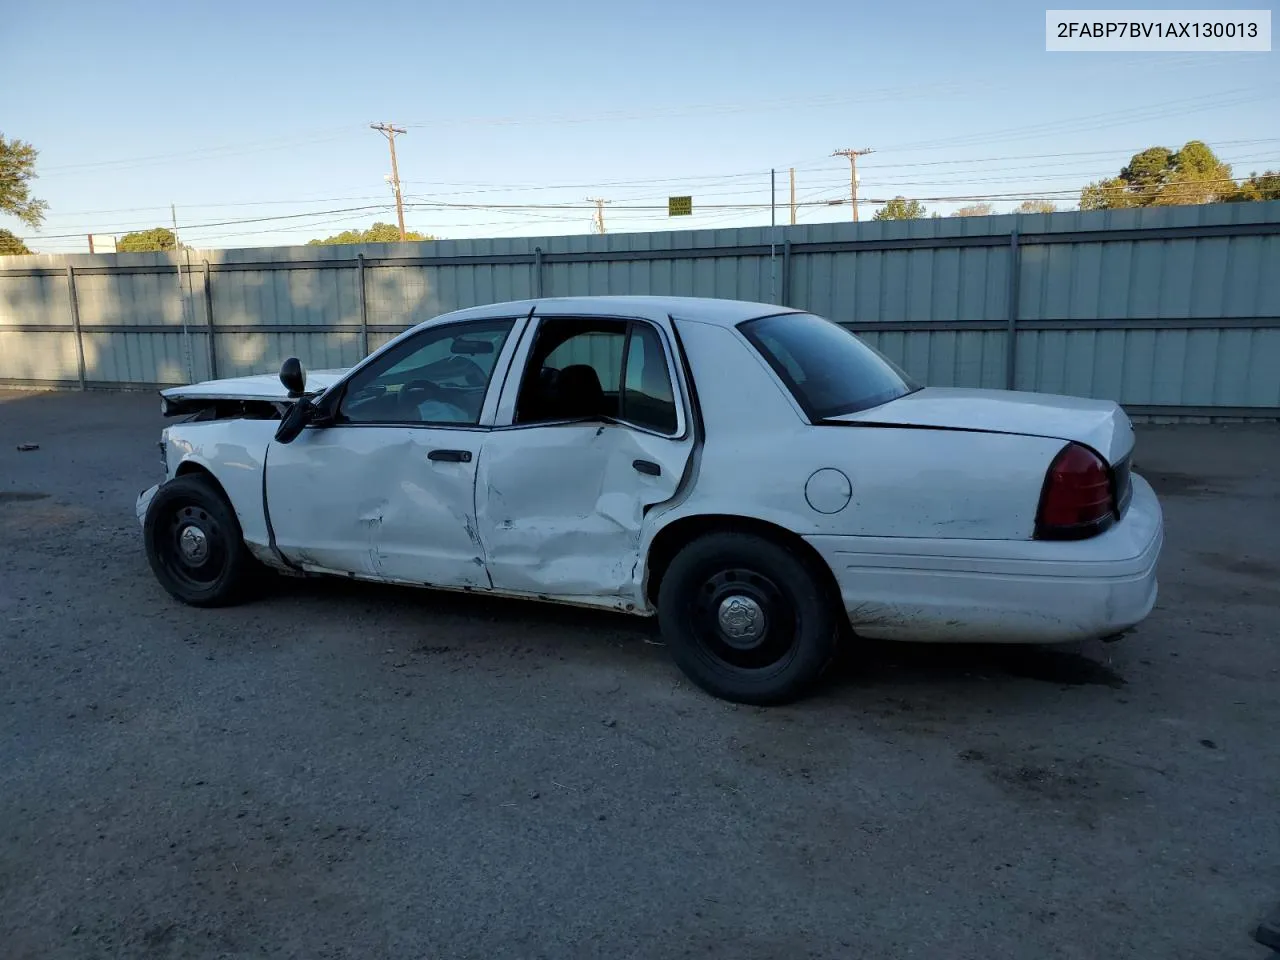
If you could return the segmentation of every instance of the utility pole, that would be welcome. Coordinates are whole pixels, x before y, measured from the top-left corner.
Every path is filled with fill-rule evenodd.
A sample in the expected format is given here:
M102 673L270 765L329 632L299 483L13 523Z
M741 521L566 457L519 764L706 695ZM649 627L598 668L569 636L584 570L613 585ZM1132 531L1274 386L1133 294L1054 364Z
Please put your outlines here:
M776 236L776 169L771 169L771 200L770 209L771 213L770 250L771 282L770 298L775 303L777 298Z
M405 129L396 127L389 123L370 124L371 128L380 132L387 138L389 144L392 172L392 179L396 202L398 227L401 241L406 240L402 194L397 162L395 143L395 135L407 133Z
M606 233L603 209L604 204L609 201L599 198L587 198L588 202L595 204L597 210L594 220L596 232L602 235Z
M793 167L789 169L790 185L790 225L796 225L796 192L795 169Z
M856 161L857 157L874 152L870 147L859 150L845 149L833 151L832 156L844 156L849 159L851 167L851 198L852 218L853 222L858 222L857 195L857 182Z

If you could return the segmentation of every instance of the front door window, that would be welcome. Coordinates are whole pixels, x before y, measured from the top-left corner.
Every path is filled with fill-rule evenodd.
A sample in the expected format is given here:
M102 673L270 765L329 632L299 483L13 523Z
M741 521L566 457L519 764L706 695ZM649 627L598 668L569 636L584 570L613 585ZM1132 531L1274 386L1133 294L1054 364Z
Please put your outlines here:
M477 425L494 366L514 322L509 320L448 325L428 330L392 350L352 377L345 389L337 416L340 423Z

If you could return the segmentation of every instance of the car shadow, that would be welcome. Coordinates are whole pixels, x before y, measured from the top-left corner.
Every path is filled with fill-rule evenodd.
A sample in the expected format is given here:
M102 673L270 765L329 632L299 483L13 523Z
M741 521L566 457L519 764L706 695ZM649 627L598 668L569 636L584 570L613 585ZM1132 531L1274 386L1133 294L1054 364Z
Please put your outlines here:
M560 602L509 597L475 591L422 588L332 576L300 577L280 576L267 596L315 599L338 602L377 602L382 609L410 609L427 608L440 614L471 615L525 620L538 619L544 616L557 620L563 617L597 619L612 623L645 622L650 618L642 618Z
M331 608L358 606L375 609L379 615L410 618L447 627L458 622L488 621L499 634L510 629L520 645L555 646L561 653L567 645L599 649L602 636L620 642L607 645L629 659L642 650L648 655L663 645L656 619L548 602L447 591L409 588L333 578L297 579L283 577L270 594L278 599L315 605L317 614ZM948 644L876 641L858 638L845 646L823 685L825 696L859 689L962 681L983 682L996 678L1034 681L1065 686L1097 685L1120 690L1127 682L1117 670L1090 655L1096 645Z
M920 643L861 640L856 647L847 649L832 673L829 685L833 691L851 687L894 686L962 680L986 681L991 679L1030 680L1067 687L1093 685L1119 689L1126 685L1126 680L1115 668L1091 656L1094 644L1055 645L1033 644Z

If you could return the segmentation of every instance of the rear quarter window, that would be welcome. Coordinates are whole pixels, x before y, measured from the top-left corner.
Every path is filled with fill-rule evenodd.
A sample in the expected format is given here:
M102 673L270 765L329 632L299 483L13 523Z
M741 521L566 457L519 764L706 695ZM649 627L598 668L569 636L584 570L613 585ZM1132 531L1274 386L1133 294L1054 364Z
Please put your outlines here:
M849 330L824 318L809 313L788 313L754 319L740 324L739 329L775 372L811 420L818 421L871 408L901 397L920 388L906 373Z

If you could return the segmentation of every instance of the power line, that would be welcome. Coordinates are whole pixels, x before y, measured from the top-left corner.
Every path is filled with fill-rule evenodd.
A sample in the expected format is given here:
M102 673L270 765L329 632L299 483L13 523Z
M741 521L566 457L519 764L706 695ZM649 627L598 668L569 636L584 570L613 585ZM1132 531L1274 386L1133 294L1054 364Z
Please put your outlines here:
M218 159L239 155L331 142L351 135L348 128L329 128L325 135L299 137L273 138L263 141L250 141L246 143L197 148L181 151L127 158L121 158L55 165L42 168L42 174L113 168L118 169L184 160Z
M831 107L863 102L878 102L888 99L903 100L914 96L935 98L944 94L980 90L1005 84L1008 78L1001 76L866 90L854 95L833 94L822 96L807 95L726 103L691 104L640 111L617 111L579 116L434 118L405 125L412 128L455 124L496 126L528 124L596 123L640 119L656 119L704 114L725 114L811 107ZM108 169L122 169L180 160L218 159L255 152L288 149L296 146L331 142L353 136L354 126L344 125L261 140L200 147L182 151L54 165L42 169L45 174ZM1195 66L1199 72L1207 68L1202 56L1188 56L1153 63L1139 58L1111 61L1095 69L1122 70L1135 66L1148 70ZM931 146L938 141L923 141L883 148L895 150ZM991 137L986 134L951 137L949 143L972 136Z
M188 227L184 231L184 235L189 237L195 234L196 238L206 240L222 237L258 235L279 233L285 230L297 228L281 227L270 227L258 230L246 230L209 234L204 232L215 228ZM350 223L365 220L368 214L348 214L348 215L308 222L299 226L312 230L317 228ZM388 205L382 208L388 211L392 208Z
M856 94L800 95L767 99L659 107L647 110L626 110L572 115L485 117L436 117L406 123L411 128L457 125L500 126L599 123L649 119L662 119L711 113L723 114L844 105L854 103L881 102L887 99L902 100L913 96L934 98L949 92L972 91L1006 86L1008 77L1001 75L984 78L969 78L962 82L951 80L936 83L863 90ZM1150 71L1152 62L1139 58L1111 61L1096 68L1104 72L1137 66ZM1160 62L1158 69L1191 65L1204 70L1203 58L1187 56Z
M309 219L347 213L356 214L387 209L384 203L323 209L266 216L203 221L182 225L183 229L202 230L215 227ZM559 210L592 209L570 204L508 203L452 203L428 200L410 205L421 209L465 211L492 210L530 213L535 210ZM1021 198L1032 196L1064 196L1076 193L1083 188L1051 189L1035 183L1078 176L1064 173L1024 178L1031 181L1015 193L966 194L963 199L988 199ZM959 180L964 183L1024 183L1023 177L973 177L953 168L948 173L954 180L919 180L895 178L877 178L874 183L885 186L942 186ZM29 239L39 242L67 239L80 240L86 231L97 233L128 233L132 227L143 228L154 226L153 222L132 224L120 224L107 228L98 223L81 225L73 232L32 235ZM769 205L758 203L737 203L733 204L700 204L706 209L747 210L759 209ZM631 203L617 209L620 215L653 211L665 211L666 207ZM1112 151L1082 151L1075 153L1043 154L1026 155L1026 159L1100 155ZM1227 145L1280 142L1280 138L1256 138L1247 140L1225 141ZM222 206L251 206L296 202L281 201L250 201L222 204ZM741 190L703 192L702 196L734 196L742 194ZM1275 158L1263 156L1238 159L1235 163L1270 162ZM1080 179L1106 178L1114 171L1091 174L1079 173ZM917 166L935 166L977 161L936 161ZM1242 174L1226 180L1214 182L1237 182L1249 179ZM1016 166L991 168L1001 170L1018 170L1027 168ZM597 226L602 219L602 209L596 206ZM918 199L948 200L952 197L929 198L922 197ZM627 200L638 201L645 198L628 197ZM400 215L404 205L401 194ZM827 181L819 181L824 190ZM137 210L156 208L125 208ZM799 206L812 205L804 201ZM990 159L1016 159L1011 157ZM316 198L315 203L325 198Z
M182 224L182 230L206 227L224 226L285 220L296 220L310 217L331 215L340 213L381 210L387 209L387 204L378 204L291 214L198 223ZM31 239L42 240L82 236L83 230L78 232L65 234L33 235ZM99 228L97 232L106 233L128 232L127 228L119 227Z
M613 202L592 197L583 203L455 203L444 201L410 203L403 205L411 209L446 211L500 211L521 212L554 211L588 211L596 214L597 226L602 219L603 204ZM309 218L387 210L387 204L379 204L259 217L181 224L183 231L247 224L304 220ZM919 196L914 199L936 202L957 202L979 200L1016 200L1075 195L1080 193L1081 188L1037 191L1033 190L1010 191L1001 193L969 193L933 196ZM700 204L702 210L746 211L766 210L773 206L768 202L744 202L738 203ZM649 204L628 204L614 207L620 213L666 211L667 205ZM797 208L825 206L847 202L842 198L797 201ZM84 231L72 233L27 236L34 242L69 238L80 239ZM1233 184L1248 180L1247 175L1198 181L1202 185ZM123 227L98 228L99 233L127 232ZM861 202L883 204L887 198L869 198ZM1099 189L1124 192L1127 186Z
M995 170L1028 171L1026 176L975 177L962 171L952 171L933 179L886 177L860 178L860 184L876 187L936 186L965 185L978 183L1017 184L1028 190L1060 180L1092 181L1114 176L1115 170L1082 169L1077 172L1033 175L1034 167L1018 166L988 168ZM34 235L36 239L78 238L86 232L125 232L155 226L154 220L115 223L108 231L99 222L89 223L57 224L69 233ZM798 198L802 200L836 189L844 181L837 177L827 176L806 181L809 190ZM321 202L325 197L308 200L187 204L187 208L249 207L306 202ZM1265 166L1280 161L1278 156L1256 156L1230 160L1233 165L1258 163ZM735 197L749 191L735 190L701 191L699 197ZM330 208L286 214L284 216L301 218L330 215ZM518 204L459 204L462 209L478 208L497 209L522 206ZM626 201L665 200L665 195L627 196ZM352 208L357 211L381 211L388 208L382 203ZM430 205L435 202L423 196L406 194L406 200ZM62 216L85 216L95 213L109 213L113 210L83 211ZM123 208L119 212L154 209L158 212L164 208ZM331 200L364 199L378 199L373 197L336 197ZM1234 179L1248 179L1243 173ZM217 221L220 224L240 221Z
M1040 154L1005 155L997 157L967 158L957 158L941 160L906 162L895 162L895 166L903 167L936 166L1016 160L1055 159L1067 157L1106 156L1137 153L1143 148L1117 148L1106 150L1046 153ZM1244 140L1222 141L1217 142L1218 147L1249 145L1280 142L1280 137Z
M401 184L416 183L435 186L476 186L484 189L434 194L438 196L460 196L484 193L586 189L603 186L619 187L632 186L641 187L665 184L697 184L716 185L715 182L753 178L765 182L767 171L758 170L728 174L707 174L695 176L595 181L590 183L504 184L488 181L415 181L403 180ZM959 167L958 176L966 169L981 169L976 165L1011 160L1053 160L1066 158L1132 155L1144 147L1117 147L1103 150L1021 154L893 163L894 168L941 167ZM380 197L365 195L241 201L205 201L184 203L187 208L228 208L374 200ZM51 217L91 216L103 214L156 211L168 211L168 204L157 204L153 206L52 212ZM1280 143L1279 137L1216 141L1215 150L1227 147ZM787 165L803 170L828 162L828 158L794 162ZM1050 165L1038 164L1033 167L1021 165L984 168L990 170L1036 170ZM1275 158L1252 157L1229 161L1232 163L1269 162ZM731 195L730 190L712 194L701 191L702 196ZM904 181L876 178L879 183ZM96 225L85 225L85 229L97 229ZM911 181L919 183L933 183L942 181ZM1089 173L1081 176L1106 176ZM328 211L315 211L320 216ZM1053 164L1066 167L1072 164Z
M405 183L429 186L469 186L485 188L470 192L490 192L510 190L523 190L590 189L598 187L653 186L661 184L672 184L691 185L697 183L712 185L721 181L760 178L766 178L769 172L765 169L728 174L702 175L624 180L608 180L589 182L541 184L502 184L480 181L420 181L406 180ZM800 166L793 161L790 166Z
M407 123L412 128L457 125L499 126L598 123L651 119L661 119L708 114L735 114L807 107L839 106L852 103L875 102L890 98L900 100L913 96L934 97L949 90L964 89L981 89L1003 84L1003 78L993 78L960 82L951 80L938 83L866 90L854 95L832 94L815 96L810 94L768 99L713 103L687 104L642 110L608 111L594 114L558 115L534 117L441 117Z
M1262 92L1256 87L1245 87L1114 111L1104 112L975 134L963 134L952 137L901 143L882 148L880 152L902 152L914 150L952 149L958 146L1029 139L1048 134L1060 134L1082 130L1094 130L1172 115L1182 115L1246 103L1275 97L1273 92ZM1262 88L1266 91L1275 84Z

